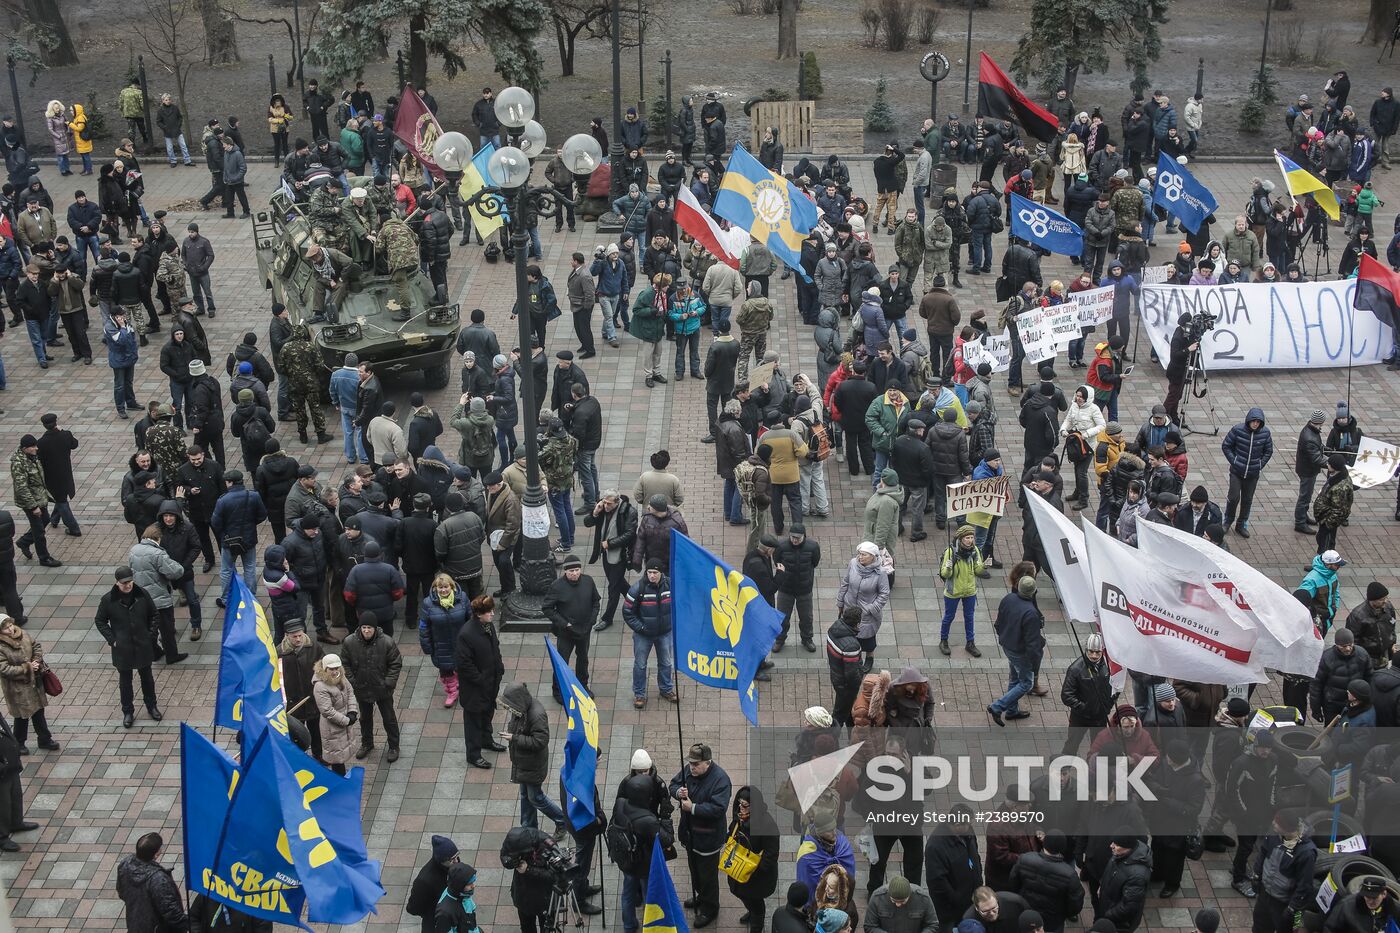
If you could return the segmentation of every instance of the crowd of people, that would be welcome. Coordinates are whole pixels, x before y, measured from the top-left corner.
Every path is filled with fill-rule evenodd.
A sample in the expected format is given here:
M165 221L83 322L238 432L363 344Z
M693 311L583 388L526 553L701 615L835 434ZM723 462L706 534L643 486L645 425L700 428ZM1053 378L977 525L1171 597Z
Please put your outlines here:
M701 379L724 521L748 531L739 566L784 618L772 655L785 651L795 614L800 648L827 654L832 702L805 710L794 765L834 749L842 738L896 726L898 755L933 749L933 680L879 648L900 552L937 569L944 600L938 650L949 657L952 622L962 611L964 652L993 637L1008 661L1008 690L985 707L997 728L1031 717L1028 704L1051 693L1039 671L1046 647L1037 576L1050 570L1034 521L1023 514L1020 546L946 511L948 484L1011 475L1022 510L1028 496L1095 515L1098 526L1134 546L1140 522L1169 524L1226 548L1230 532L1248 539L1255 490L1276 449L1263 407L1252 407L1221 441L1228 489L1192 481L1179 406L1194 338L1185 318L1172 338L1164 396L1136 430L1119 417L1119 395L1133 357L1135 300L1161 224L1174 239L1177 221L1152 204L1157 154L1189 160L1207 140L1200 94L1178 112L1163 92L1130 101L1116 126L1059 93L1046 104L1061 126L1052 143L1024 145L1015 125L988 115L922 124L908 152L894 142L875 159L873 192L838 158L788 160L776 128L766 129L757 157L814 202L822 222L803 239L798 276L755 239L733 269L680 229L673 207L683 185L707 211L724 177L727 115L716 94L678 114L680 149L656 157L634 109L623 121L623 232L572 261L562 290L543 272L540 229L531 226L526 305L473 311L458 337L462 392L449 412L414 392L402 414L371 365L348 353L324 390L311 331L274 305L264 351L253 328L227 354L222 382L201 318L215 318L215 251L195 222L177 243L161 210L147 214L134 139L150 140L137 84L120 95L130 134L97 169L83 105L51 101L44 115L60 175L98 173L96 200L75 189L60 235L54 200L13 121L0 123L6 157L0 274L13 326L23 320L39 366L48 370L62 319L74 362L92 363L87 308L99 307L118 416L139 416L118 503L135 541L93 617L117 670L124 727L135 726L134 674L149 718L162 720L154 664L183 662L176 610L187 615L189 641L203 638L202 592L217 564L222 595L236 575L266 603L292 714L314 756L339 773L376 751L378 709L388 764L399 759L400 626L414 627L449 707L461 707L467 763L481 770L508 763L521 800L510 889L522 930L538 929L558 880L550 853L568 837L577 847L565 877L582 914L600 911L587 870L600 843L621 872L623 929L637 931L654 838L685 848L695 929L718 918L720 861L750 931L843 933L865 916L865 930L1056 931L1092 911L1094 930L1137 930L1152 880L1166 899L1178 894L1189 849L1235 847L1232 882L1254 904L1255 933L1296 928L1315 897L1313 831L1285 807L1292 770L1270 740L1249 738L1251 691L1134 673L1131 702L1111 687L1101 637L1091 634L1063 679L1067 753L1115 745L1153 756L1166 803L1150 809L1126 798L1024 834L987 835L985 858L969 826L873 838L862 899L851 837L867 786L794 810L798 878L774 912L782 833L757 784L735 788L709 745L695 744L670 778L642 747L594 824L576 827L549 794L553 748L548 710L508 668L497 624L522 562L525 453L517 438L527 380L537 409L540 476L554 517L557 575L542 600L560 652L587 689L591 638L621 619L632 635L634 708L647 706L652 652L659 698L678 703L669 575L670 530L689 531L682 507L700 499L656 449L630 489L597 469L606 420L584 366L607 347L635 339L646 388L668 385L661 344L674 341L674 380ZM379 109L363 81L334 98L313 80L299 109L275 94L266 114L280 181L310 220L323 320L336 321L339 285L362 273L405 277L416 267L445 296L454 235L468 246L473 227L451 177L444 191L392 134L396 97ZM1342 620L1339 535L1352 514L1351 466L1363 433L1345 400L1297 427L1295 531L1315 537L1316 558L1294 592L1333 641L1313 678L1285 677L1284 704L1337 730L1336 755L1363 768L1364 806L1385 806L1394 754L1367 756L1366 728L1397 724L1394 612L1381 582ZM41 643L27 630L13 549L49 568L48 532L80 536L72 458L81 436L47 413L10 458L15 503L29 523L18 539L13 514L0 510L0 681L13 726L0 717L0 759L18 765L32 720L40 750L55 751ZM1372 168L1387 169L1400 109L1386 87L1361 123L1343 71L1327 83L1320 113L1304 95L1287 115L1295 160L1324 174L1348 207L1340 276L1377 250ZM1165 260L1173 284L1305 280L1299 249L1329 224L1310 197L1291 207L1261 178L1227 233L1211 216ZM1017 316L1103 284L1115 291L1105 340L1086 330L1067 352L1084 383L1064 386L1051 364L1025 383ZM475 874L450 839L437 835L406 907L429 931L473 928ZM1037 247L1002 232L1011 192L1063 208L1085 231L1074 282L1046 281ZM131 930L178 925L185 912L151 833L117 871ZM199 203L249 211L245 136L234 118L206 122L200 142L212 185ZM853 485L869 482L858 548L823 559L819 521L831 517L842 464ZM1334 899L1327 930L1371 930L1400 912L1387 890L1367 886ZM194 164L179 107L165 94L155 116L170 167ZM277 432L294 421L302 446L330 443L339 420L346 471L327 477ZM0 851L26 830L17 768L0 774ZM1000 405L991 364L972 365L968 347L1007 331L1013 351ZM769 336L791 312L775 285L790 280L807 345L782 358ZM962 276L990 274L1001 253L995 308L961 308ZM932 184L935 162L979 165L969 193ZM170 393L143 406L132 388L155 357ZM578 347L546 348L561 297L568 303ZM483 141L503 135L486 88L471 117ZM1002 569L1009 592L979 620L979 588ZM818 619L813 591L837 582L836 620ZM1017 788L1006 809L1042 809L1046 787ZM1206 908L1193 921L1199 933L1220 929L1219 912ZM575 181L557 159L548 181L568 193ZM530 347L513 346L518 315L529 315ZM1400 270L1400 217L1384 258ZM1171 728L1211 730L1208 749ZM948 539L921 548L929 519ZM753 864L731 871L735 844ZM139 350L166 329L159 355ZM1023 462L1007 454L1018 425ZM1371 854L1399 869L1381 840ZM886 865L898 841L904 873ZM880 273L880 226L891 252Z

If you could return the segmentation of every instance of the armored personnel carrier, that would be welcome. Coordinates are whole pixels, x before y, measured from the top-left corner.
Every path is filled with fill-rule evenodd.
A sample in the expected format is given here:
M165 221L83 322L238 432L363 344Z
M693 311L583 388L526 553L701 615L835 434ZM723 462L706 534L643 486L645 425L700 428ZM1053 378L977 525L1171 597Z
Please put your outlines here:
M421 372L428 388L446 388L450 378L450 363L460 325L460 306L439 301L427 276L415 267L409 274L409 286L415 296L415 312L405 321L395 321L397 290L391 277L366 269L354 285L344 286L338 297L338 313L336 322L318 320L315 301L318 285L305 257L306 249L317 241L303 208L281 189L270 196L268 210L256 213L253 224L257 264L265 287L272 291L274 300L286 306L293 322L307 325L328 369L339 368L346 353L354 352L362 362L370 363L379 377Z

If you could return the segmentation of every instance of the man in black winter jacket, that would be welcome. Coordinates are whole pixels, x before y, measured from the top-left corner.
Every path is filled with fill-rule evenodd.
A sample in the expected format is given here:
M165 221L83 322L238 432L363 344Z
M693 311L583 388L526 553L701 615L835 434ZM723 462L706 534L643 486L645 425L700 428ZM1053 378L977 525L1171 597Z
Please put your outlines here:
M577 516L591 513L599 498L599 480L596 462L596 455L603 438L601 405L595 397L589 394L589 388L586 380L572 383L569 390L569 398L563 406L560 416L569 434L579 443L575 455L575 471L578 475L583 489L583 505L574 511Z
M429 493L421 492L411 496L411 510L400 522L401 552L401 566L406 582L405 619L410 623L416 620L422 598L430 594L432 579L438 568L436 557L435 538L437 523L432 514L432 501Z
M1083 907L1084 887L1074 866L1065 856L1070 843L1060 829L1052 829L1045 833L1042 850L1021 853L1012 867L1010 878L1010 890L1021 895L1032 910L1041 914L1044 929L1050 933L1058 933L1063 930L1066 920L1079 914Z
M601 561L608 585L608 600L600 620L595 627L595 631L602 631L612 625L618 605L628 591L627 573L629 557L637 533L638 517L636 509L628 497L615 490L605 490L584 521L584 526L595 528L589 564Z
M265 441L265 453L255 472L255 488L266 506L274 542L280 542L286 535L285 506L287 498L298 477L300 467L296 460L281 452L280 443L275 437Z
M732 785L728 774L714 762L710 747L702 743L690 747L686 763L670 782L669 794L678 801L681 812L678 836L686 849L694 896L696 916L694 926L700 929L712 922L718 914L718 862L727 834Z
M1061 692L1061 701L1069 710L1068 734L1062 750L1063 755L1076 754L1086 734L1095 733L1107 725L1109 715L1113 711L1116 694L1111 685L1102 635L1092 633L1085 638L1083 654L1070 665L1066 671Z
M347 575L343 593L346 605L363 619L366 613L373 613L373 619L392 637L396 600L403 598L406 586L403 577L396 567L382 561L381 545L371 538L364 543L364 561L352 567Z
M1318 522L1308 516L1318 475L1323 471L1327 458L1320 429L1324 422L1324 413L1320 410L1315 410L1300 432L1297 443L1295 467L1299 488L1294 510L1294 530L1299 533L1311 535Z
M1003 256L1002 273L1006 280L1006 286L1009 290L1020 291L1026 282L1032 281L1039 287L1044 287L1039 256L1017 237L1011 237L1007 248Z
M800 637L803 647L810 652L816 651L813 629L814 618L812 596L814 590L815 572L821 561L821 548L817 542L807 538L804 525L794 524L789 527L787 536L780 540L773 556L777 573L777 600L774 607L784 614L781 631L772 649L775 653L781 651L785 644L794 610L798 616Z
M322 520L318 514L309 514L292 521L290 531L280 542L285 552L290 568L297 580L300 618L304 619L308 602L311 608L318 641L333 645L340 641L329 633L325 612L324 591L328 562L324 543L321 538Z
M433 547L438 566L462 587L469 600L484 593L482 547L486 537L484 521L470 508L464 495L455 491L446 493L444 504L444 517L434 530Z
M1369 679L1372 661L1366 652L1357 650L1354 633L1350 629L1337 627L1334 637L1334 645L1323 652L1315 675L1309 687L1309 702L1313 718L1320 723L1329 723L1347 707L1347 686L1354 679Z
M861 611L859 606L850 606L845 609L840 617L829 628L825 643L831 683L833 688L832 718L836 726L854 726L852 711L854 703L859 693L863 675L862 663L863 653L856 632L861 620Z
M938 915L940 929L953 930L969 908L975 891L983 884L983 860L980 854L971 811L965 804L956 804L950 814L961 817L962 821L952 820L938 825L925 847L924 858L926 886Z
M909 515L912 528L910 540L916 542L925 539L923 512L928 501L929 489L934 485L935 473L934 457L925 438L926 423L916 416L907 423L908 431L895 439L890 458L890 466L897 472L904 495L901 511L901 527L905 514Z
M593 579L583 573L582 563L576 556L570 555L563 560L562 575L551 584L545 595L542 609L556 637L556 646L565 663L575 656L574 669L581 684L587 688L589 681L588 658L590 636L601 605L601 596ZM563 705L564 701L556 680L551 678L555 702Z
M399 727L393 703L395 689L402 670L402 657L395 641L375 624L376 616L361 610L358 629L341 644L340 653L346 674L354 691L358 705L361 745L356 754L357 759L363 760L375 746L373 728L375 707L383 718L388 745L386 760L391 763L399 757Z

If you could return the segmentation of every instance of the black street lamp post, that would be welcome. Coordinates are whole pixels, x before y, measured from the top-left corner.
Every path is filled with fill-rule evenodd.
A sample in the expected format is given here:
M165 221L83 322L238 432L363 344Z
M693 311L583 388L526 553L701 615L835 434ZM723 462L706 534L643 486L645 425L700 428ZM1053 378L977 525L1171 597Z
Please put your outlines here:
M25 134L23 115L23 109L20 99L16 74L16 65L13 55L7 55L7 60L10 84L14 106L15 119L20 138L27 149L28 144Z
M530 243L528 230L545 219L559 216L561 209L573 203L550 185L530 186L530 152L537 153L544 145L543 128L533 122L533 98L521 88L506 88L497 96L496 111L510 144L492 155L491 174L501 184L481 189L466 202L486 217L508 217L513 258L521 371L526 487L522 500L523 545L518 589L507 597L503 623L519 631L549 631L541 608L547 590L556 577L555 563L549 551L550 508L539 478L538 403L530 374L533 334L530 321L527 259ZM576 134L559 150L566 166L579 178L589 176L601 161L601 149L589 134ZM459 165L471 160L470 142L459 134L443 134L457 137L455 157Z
M611 0L610 27L611 31L612 73L612 133L609 146L610 182L608 209L597 221L597 231L619 231L623 229L624 219L612 210L612 203L627 193L622 184L622 175L619 168L623 158L623 149L621 139L622 110L621 103L621 56L620 35L621 25L620 0Z

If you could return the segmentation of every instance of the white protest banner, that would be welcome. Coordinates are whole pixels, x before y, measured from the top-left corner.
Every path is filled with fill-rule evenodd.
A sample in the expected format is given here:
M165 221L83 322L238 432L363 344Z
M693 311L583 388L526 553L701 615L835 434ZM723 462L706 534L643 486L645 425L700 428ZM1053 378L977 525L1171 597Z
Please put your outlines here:
M1138 551L1153 561L1197 575L1197 579L1218 588L1262 633L1255 649L1260 663L1271 669L1310 676L1315 674L1324 645L1308 610L1281 586L1236 556L1174 526L1139 522Z
M1356 834L1346 839L1340 840L1331 846L1330 850L1334 852L1345 853L1362 853L1366 851L1367 846L1367 842L1362 834Z
M1026 498L1049 564L1049 569L1067 616L1080 623L1096 624L1098 617L1093 587L1084 557L1084 534L1069 518L1038 495L1027 494Z
M1108 651L1120 665L1141 673L1215 684L1263 682L1268 679L1255 651L1260 631L1221 591L1168 564L1144 561L1138 550L1113 538L1082 517L1086 553L1101 629Z
M1141 278L1141 284L1144 285L1165 283L1171 271L1171 264L1161 264L1148 267L1144 269Z
M993 373L1008 371L1011 355L1010 340L1008 334L990 335L979 341L966 342L963 347L964 361L974 372L982 362L987 362L991 367Z
M1114 286L1104 286L1071 294L1078 312L1078 326L1085 328L1091 328L1109 321L1112 317Z
M946 487L947 511L949 515L962 515L978 512L996 516L1004 516L1009 497L1009 480L1005 475L955 484L951 484Z
M1217 325L1203 336L1201 350L1206 370L1219 371L1267 368L1276 369L1326 368L1380 363L1389 353L1393 344L1390 328L1369 311L1351 307L1355 281L1332 281L1294 284L1280 282L1207 286L1148 285L1141 289L1139 301L1142 324L1163 363L1170 358L1170 338L1182 314L1205 312L1217 317Z
M1080 326L1079 321L1080 307L1072 301L1044 309L1044 325L1050 333L1057 349L1066 347L1070 341L1080 337Z
M1353 465L1350 470L1350 478L1354 487L1358 489L1372 488L1387 482L1394 477L1396 471L1400 464L1400 447L1367 436L1363 436Z

